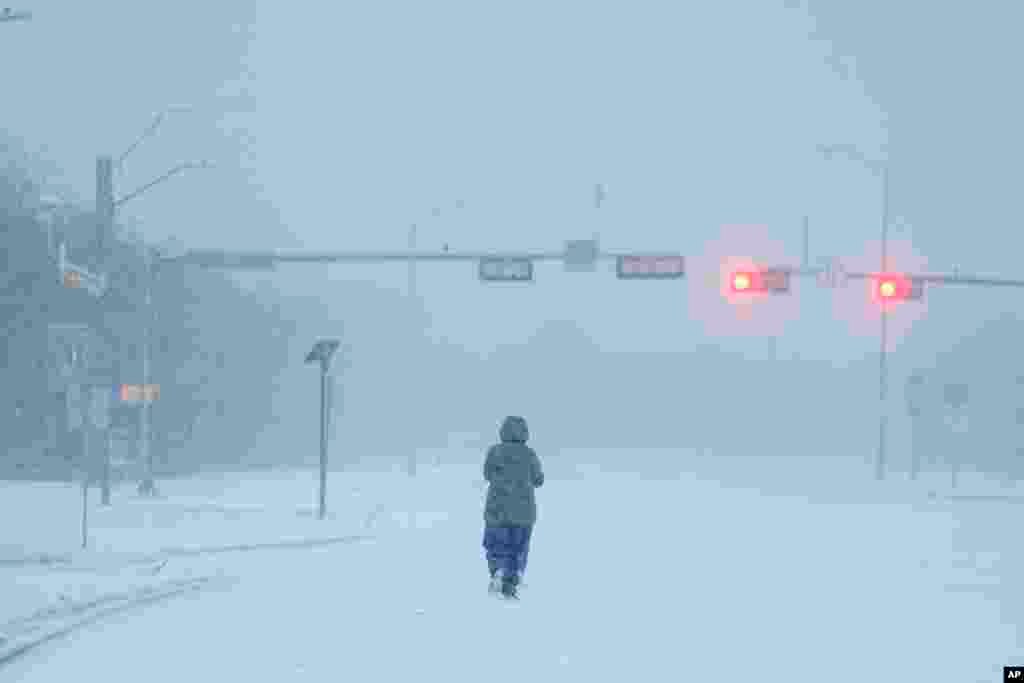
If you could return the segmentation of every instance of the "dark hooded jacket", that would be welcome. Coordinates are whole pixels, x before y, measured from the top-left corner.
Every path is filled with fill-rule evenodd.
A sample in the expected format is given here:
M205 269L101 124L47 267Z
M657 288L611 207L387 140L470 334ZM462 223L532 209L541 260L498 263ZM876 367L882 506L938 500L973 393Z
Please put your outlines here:
M530 526L535 523L537 514L534 489L543 485L544 477L540 461L533 449L526 445L529 435L526 421L521 417L512 416L506 418L500 430L501 443L491 446L488 450L483 470L484 477L489 484L484 515L487 526Z

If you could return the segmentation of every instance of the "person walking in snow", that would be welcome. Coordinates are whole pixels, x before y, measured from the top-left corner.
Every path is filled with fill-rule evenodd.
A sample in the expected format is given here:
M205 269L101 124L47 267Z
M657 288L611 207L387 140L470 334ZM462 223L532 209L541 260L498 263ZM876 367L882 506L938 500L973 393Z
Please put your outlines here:
M544 476L540 460L532 448L526 445L529 435L527 424L523 417L511 416L505 419L500 429L500 442L488 449L482 473L488 485L484 516L485 526L483 542L491 578L490 592L499 593L508 598L516 598L518 586L525 568L530 539L537 516L535 489L544 485Z

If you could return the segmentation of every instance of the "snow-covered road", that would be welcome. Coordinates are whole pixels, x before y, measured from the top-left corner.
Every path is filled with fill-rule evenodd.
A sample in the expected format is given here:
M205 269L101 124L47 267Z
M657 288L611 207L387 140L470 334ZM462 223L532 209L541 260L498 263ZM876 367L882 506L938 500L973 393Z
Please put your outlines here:
M921 503L865 501L848 494L841 503L810 502L802 496L768 494L689 475L668 482L594 469L570 478L552 477L540 496L541 513L522 602L510 605L488 597L480 543L480 493L468 475L454 474L446 493L422 499L419 523L357 544L222 556L221 571L240 579L228 589L205 591L120 614L42 647L0 670L0 679L30 683L74 679L89 671L108 683L197 683L220 681L516 681L729 680L814 681L995 681L1005 663L1023 663L1006 591L1021 591L1005 584L988 591L975 567L957 568L951 538L959 523L953 508Z

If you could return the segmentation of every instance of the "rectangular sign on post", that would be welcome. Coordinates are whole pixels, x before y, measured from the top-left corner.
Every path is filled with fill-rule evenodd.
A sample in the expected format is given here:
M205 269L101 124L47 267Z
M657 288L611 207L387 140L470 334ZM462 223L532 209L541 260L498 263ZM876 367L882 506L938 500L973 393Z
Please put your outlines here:
M160 390L159 385L153 384L144 385L134 384L122 384L119 389L118 397L121 402L128 403L133 403L154 402L159 398Z
M528 258L506 257L486 257L479 260L479 278L483 281L514 281L527 282L533 280L533 262Z
M622 255L617 258L617 278L622 279L677 279L685 276L685 261L683 256L677 255Z

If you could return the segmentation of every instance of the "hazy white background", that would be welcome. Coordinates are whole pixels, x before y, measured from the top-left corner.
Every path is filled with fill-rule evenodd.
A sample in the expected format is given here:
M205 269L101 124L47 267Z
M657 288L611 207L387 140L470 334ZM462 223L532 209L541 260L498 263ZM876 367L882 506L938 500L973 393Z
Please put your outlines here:
M189 104L195 111L171 115L159 133L130 158L118 183L123 193L184 159L209 158L220 168L190 173L130 204L124 210L153 241L174 235L189 247L332 249L405 248L409 223L418 222L421 246L429 248L559 248L564 240L599 234L606 249L671 249L696 257L686 283L618 283L611 273L563 274L556 265L540 266L536 285L511 291L479 285L473 267L423 266L418 284L433 336L478 352L526 339L548 319L573 319L602 351L686 351L714 346L753 358L805 358L834 364L871 363L878 344L861 289L836 294L803 282L792 297L760 307L753 321L737 326L707 276L722 255L800 259L800 221L810 216L812 257L845 256L852 267L875 267L880 207L879 179L857 163L819 159L816 144L849 142L892 163L892 234L899 266L1020 275L1020 196L1015 185L1020 155L1021 98L1013 75L1022 50L1014 32L1023 12L1011 1L951 6L920 2L391 2L356 3L54 2L23 2L35 20L3 27L3 123L60 170L52 180L91 202L95 154L122 152L163 107ZM925 304L894 319L894 383L995 316L1015 310L1017 292L929 290ZM405 267L287 268L269 278L242 275L244 283L265 279L283 291L321 299L334 319L301 333L296 345L355 316L360 303L343 297L339 281L356 280L398 290L405 287ZM606 183L609 195L600 216L590 207L593 182ZM757 238L738 238L724 226L750 226Z

